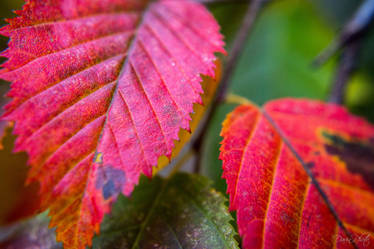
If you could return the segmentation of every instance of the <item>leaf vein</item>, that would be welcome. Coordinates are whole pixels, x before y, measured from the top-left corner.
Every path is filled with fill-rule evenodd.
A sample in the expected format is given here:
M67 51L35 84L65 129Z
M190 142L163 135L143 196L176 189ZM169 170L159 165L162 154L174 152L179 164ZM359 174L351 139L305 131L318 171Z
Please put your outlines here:
M148 160L145 155L145 152L142 141L140 140L139 133L138 129L135 124L134 118L131 113L128 105L124 97L122 92L118 88L118 92L122 100L122 101L132 123L133 127L135 133L141 149L141 152L147 164L149 164Z
M145 47L142 40L140 39L138 40L139 44L142 49L147 55L147 56L150 60L152 65L157 73L160 79L160 80L164 86L168 93L174 105L175 106L176 106L179 113L178 114L180 118L182 118L181 111L183 112L182 109L177 103L175 99L171 93L166 83L166 82L162 76L154 60L151 56L149 52Z
M76 18L64 19L51 20L49 21L41 22L26 26L24 26L12 29L12 31L16 31L17 30L26 28L31 27L37 27L41 26L59 24L66 23L74 21L84 20L85 19L99 17L116 15L129 14L138 14L138 16L141 12L140 10L138 11L132 10L134 11L118 11L110 12L106 13L106 12L92 14L90 15L80 16Z
M146 25L145 23L145 28L149 30L149 32L153 34L153 35L159 43L163 49L176 64L178 67L180 71L184 76L187 81L189 82L189 77L188 77L186 72L184 71L182 66L181 66L179 61L173 56L171 52L168 48L165 43L154 30L153 27L152 27L147 23ZM188 85L192 88L190 89L196 93L198 93L190 84Z
M187 41L180 36L178 32L175 31L173 27L169 25L168 21L164 19L164 17L155 11L151 12L155 15L164 26L164 27L170 31L172 31L171 33L179 40L184 44L186 48L196 56L196 58L198 58L202 64L206 64L203 60L200 54L197 53Z
M151 108L152 112L159 127L162 135L163 137L164 143L168 151L170 149L167 144L166 139L165 133L160 122L160 120L156 112L152 103L149 98L147 93L142 83L140 76L136 70L132 61L130 60L129 62L132 70L137 80L136 80L142 91L141 91L145 97L148 103Z
M233 198L232 204L236 202L237 189L240 176L244 161L244 158L248 150L249 145L253 136L258 128L258 124L261 118L259 113L256 114L256 119L254 122L253 128L247 139L241 158L241 162L240 162L237 176L235 180L235 191L233 194L232 192Z
M50 53L37 57L16 69L12 70L6 73L12 73L16 72L20 70L24 67L30 64L35 62L49 57L50 56L55 55L62 52L66 52L86 44L93 43L93 42L109 38L110 37L114 37L119 35L130 34L134 34L134 30L131 30L127 31L122 31L110 33L102 36L96 37L90 40L86 40L72 45L72 46L58 50L54 51L55 52ZM22 52L25 52L21 50L19 50Z
M96 89L88 95L84 96L86 97L80 99L72 105L69 106L65 109L60 112L56 115L51 118L50 120L45 123L35 131L28 137L27 141L29 141L35 136L39 133L46 127L50 124L52 123L58 118L66 113L67 111L72 109L79 103L89 96L107 87L113 86L115 81L113 82L111 82L97 89ZM92 121L89 121L86 123L90 123ZM97 118L95 117L93 118L95 118L94 120ZM78 131L79 132L81 129L78 130ZM73 135L75 135L74 133Z
M265 214L263 222L262 240L262 244L261 248L265 248L265 239L266 229L266 225L268 214L269 206L270 208L271 199L273 192L273 185L275 180L277 176L277 172L279 167L279 162L281 158L281 154L283 146L283 143L282 143L278 146L277 155L274 161L272 181L270 184L271 187L270 190L269 194L268 199L265 210Z

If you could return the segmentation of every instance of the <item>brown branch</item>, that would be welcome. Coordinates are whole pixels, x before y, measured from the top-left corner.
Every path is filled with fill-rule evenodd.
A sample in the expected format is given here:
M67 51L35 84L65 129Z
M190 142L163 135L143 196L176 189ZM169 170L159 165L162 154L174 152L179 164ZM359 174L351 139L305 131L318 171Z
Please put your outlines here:
M334 41L323 51L316 58L313 63L314 66L320 66L340 50L342 50L342 54L339 60L339 64L337 69L329 99L330 102L339 104L343 104L347 84L350 79L353 72L354 72L360 49L362 40L366 36L370 26L374 20L374 0L365 0L360 6L352 17L344 27L342 31Z
M200 171L201 165L201 159L203 143L211 120L216 112L219 105L225 97L228 88L235 68L237 64L246 41L249 34L262 7L267 1L265 0L253 0L249 5L243 20L240 28L236 35L231 51L226 63L221 82L218 88L213 100L210 108L207 112L206 117L196 135L196 139L193 143L193 148L197 154L195 170L196 173Z
M365 0L344 27L343 29L336 39L323 51L319 54L313 62L313 65L317 67L323 64L340 50L346 48L351 44L365 36L370 26L373 22L374 18L374 0Z
M361 43L358 39L356 41L348 45L344 50L341 56L337 70L332 88L329 99L329 103L330 102L338 104L343 104L346 90L346 86L349 81L356 66L357 62L358 55Z

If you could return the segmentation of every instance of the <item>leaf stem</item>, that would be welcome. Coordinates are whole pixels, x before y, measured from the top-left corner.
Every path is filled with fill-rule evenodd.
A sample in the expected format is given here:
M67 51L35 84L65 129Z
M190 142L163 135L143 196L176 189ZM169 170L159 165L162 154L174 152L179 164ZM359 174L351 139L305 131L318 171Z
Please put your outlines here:
M225 99L225 103L228 104L245 105L256 105L253 102L242 96L231 93L228 93Z
M246 41L248 37L258 15L263 6L269 0L254 0L250 2L240 28L237 33L231 50L225 66L221 82L219 86L216 94L213 99L212 103L206 115L206 119L205 119L197 133L196 139L193 143L193 148L196 152L197 155L195 167L195 173L199 172L201 167L201 159L204 139L205 139L209 125L213 117L217 110L219 105L225 98L229 85L230 85L232 76L237 64Z
M180 171L180 170L185 164L186 163L194 156L194 151L190 149L181 157L173 168L174 169L170 172L169 177L173 176L175 174Z
M361 41L357 40L346 47L343 52L339 61L339 63L332 88L329 99L329 103L330 102L338 104L343 104L346 90L346 86L350 79L355 69L357 62L358 55L361 45Z
M335 40L323 51L315 58L312 64L316 67L320 66L323 64L340 50L345 48L349 45L360 39L366 35L370 25L374 22L374 0L365 0L359 7L355 13L349 21L345 25L343 29Z
M352 74L355 70L355 67L358 59L362 41L366 35L370 25L374 22L374 0L364 0L355 13L345 25L341 32L328 47L317 56L312 65L317 67L323 64L340 50L342 50L342 54L340 58L329 99L330 103L331 102L343 105L346 86L350 79Z

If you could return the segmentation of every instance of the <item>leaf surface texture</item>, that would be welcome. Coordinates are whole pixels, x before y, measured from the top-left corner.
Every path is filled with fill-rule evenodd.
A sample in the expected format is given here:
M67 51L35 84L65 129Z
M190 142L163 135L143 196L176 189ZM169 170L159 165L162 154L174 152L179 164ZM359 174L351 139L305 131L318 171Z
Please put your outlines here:
M282 140L280 135L263 114L265 111L277 125L313 173L346 227L359 248L371 248L374 242L374 131L374 127L362 119L349 114L344 108L336 105L302 99L282 99L269 102L263 108L263 112L259 108L252 105L243 105L236 108L225 120L221 134L223 138L220 157L223 162L223 175L228 185L227 191L230 195L230 208L237 211L238 230L243 239L243 248L303 248L307 249L318 248L353 248L346 235L340 227L298 160Z
M53 226L57 226L57 239L64 242L66 248L83 248L90 243L94 232L98 232L100 223L119 193L130 195L141 174L152 176L152 167L156 166L160 156L170 157L181 128L188 130L194 103L202 103L201 74L215 77L215 52L224 52L218 24L202 5L188 0L161 0L157 1L135 0L47 0L28 0L16 18L9 20L9 25L1 29L2 34L10 37L9 48L1 54L8 59L0 73L0 77L13 83L8 95L13 101L5 107L5 119L15 122L14 133L18 135L16 142L16 151L28 151L31 168L27 182L40 181L41 210L49 208Z

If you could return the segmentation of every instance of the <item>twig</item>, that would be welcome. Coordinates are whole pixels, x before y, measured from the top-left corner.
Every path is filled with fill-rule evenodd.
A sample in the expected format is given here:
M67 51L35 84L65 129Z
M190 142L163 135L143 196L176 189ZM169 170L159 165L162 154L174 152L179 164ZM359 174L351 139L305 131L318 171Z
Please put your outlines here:
M360 40L356 40L356 41L348 45L344 50L341 56L337 70L332 88L330 95L329 102L339 104L343 104L345 95L346 86L351 77L353 71L354 71L357 61L359 49L361 44Z
M175 166L174 166L172 171L170 172L169 177L177 173L194 155L193 151L192 150L188 150L178 161Z
M200 173L201 169L202 160L203 152L203 141L200 141L198 147L196 148L197 147L192 147L195 152L195 165L194 163L193 173L198 174ZM198 138L197 138L197 140L201 140ZM192 145L195 146L195 145L196 144Z
M196 139L193 144L193 148L196 152L197 155L195 168L195 172L199 172L201 167L201 152L204 139L207 133L210 122L215 114L220 103L224 98L232 78L233 72L238 62L242 50L244 46L248 36L261 8L265 4L266 0L253 0L249 5L243 20L240 28L236 35L231 52L226 63L221 82L215 95L210 108L207 112L206 117L202 125L197 134Z
M356 12L353 16L347 23L344 27L342 31L336 39L323 51L319 54L313 62L313 65L317 67L323 64L330 58L339 50L348 46L353 43L358 39L365 35L370 25L374 19L374 0L365 0L360 6Z

